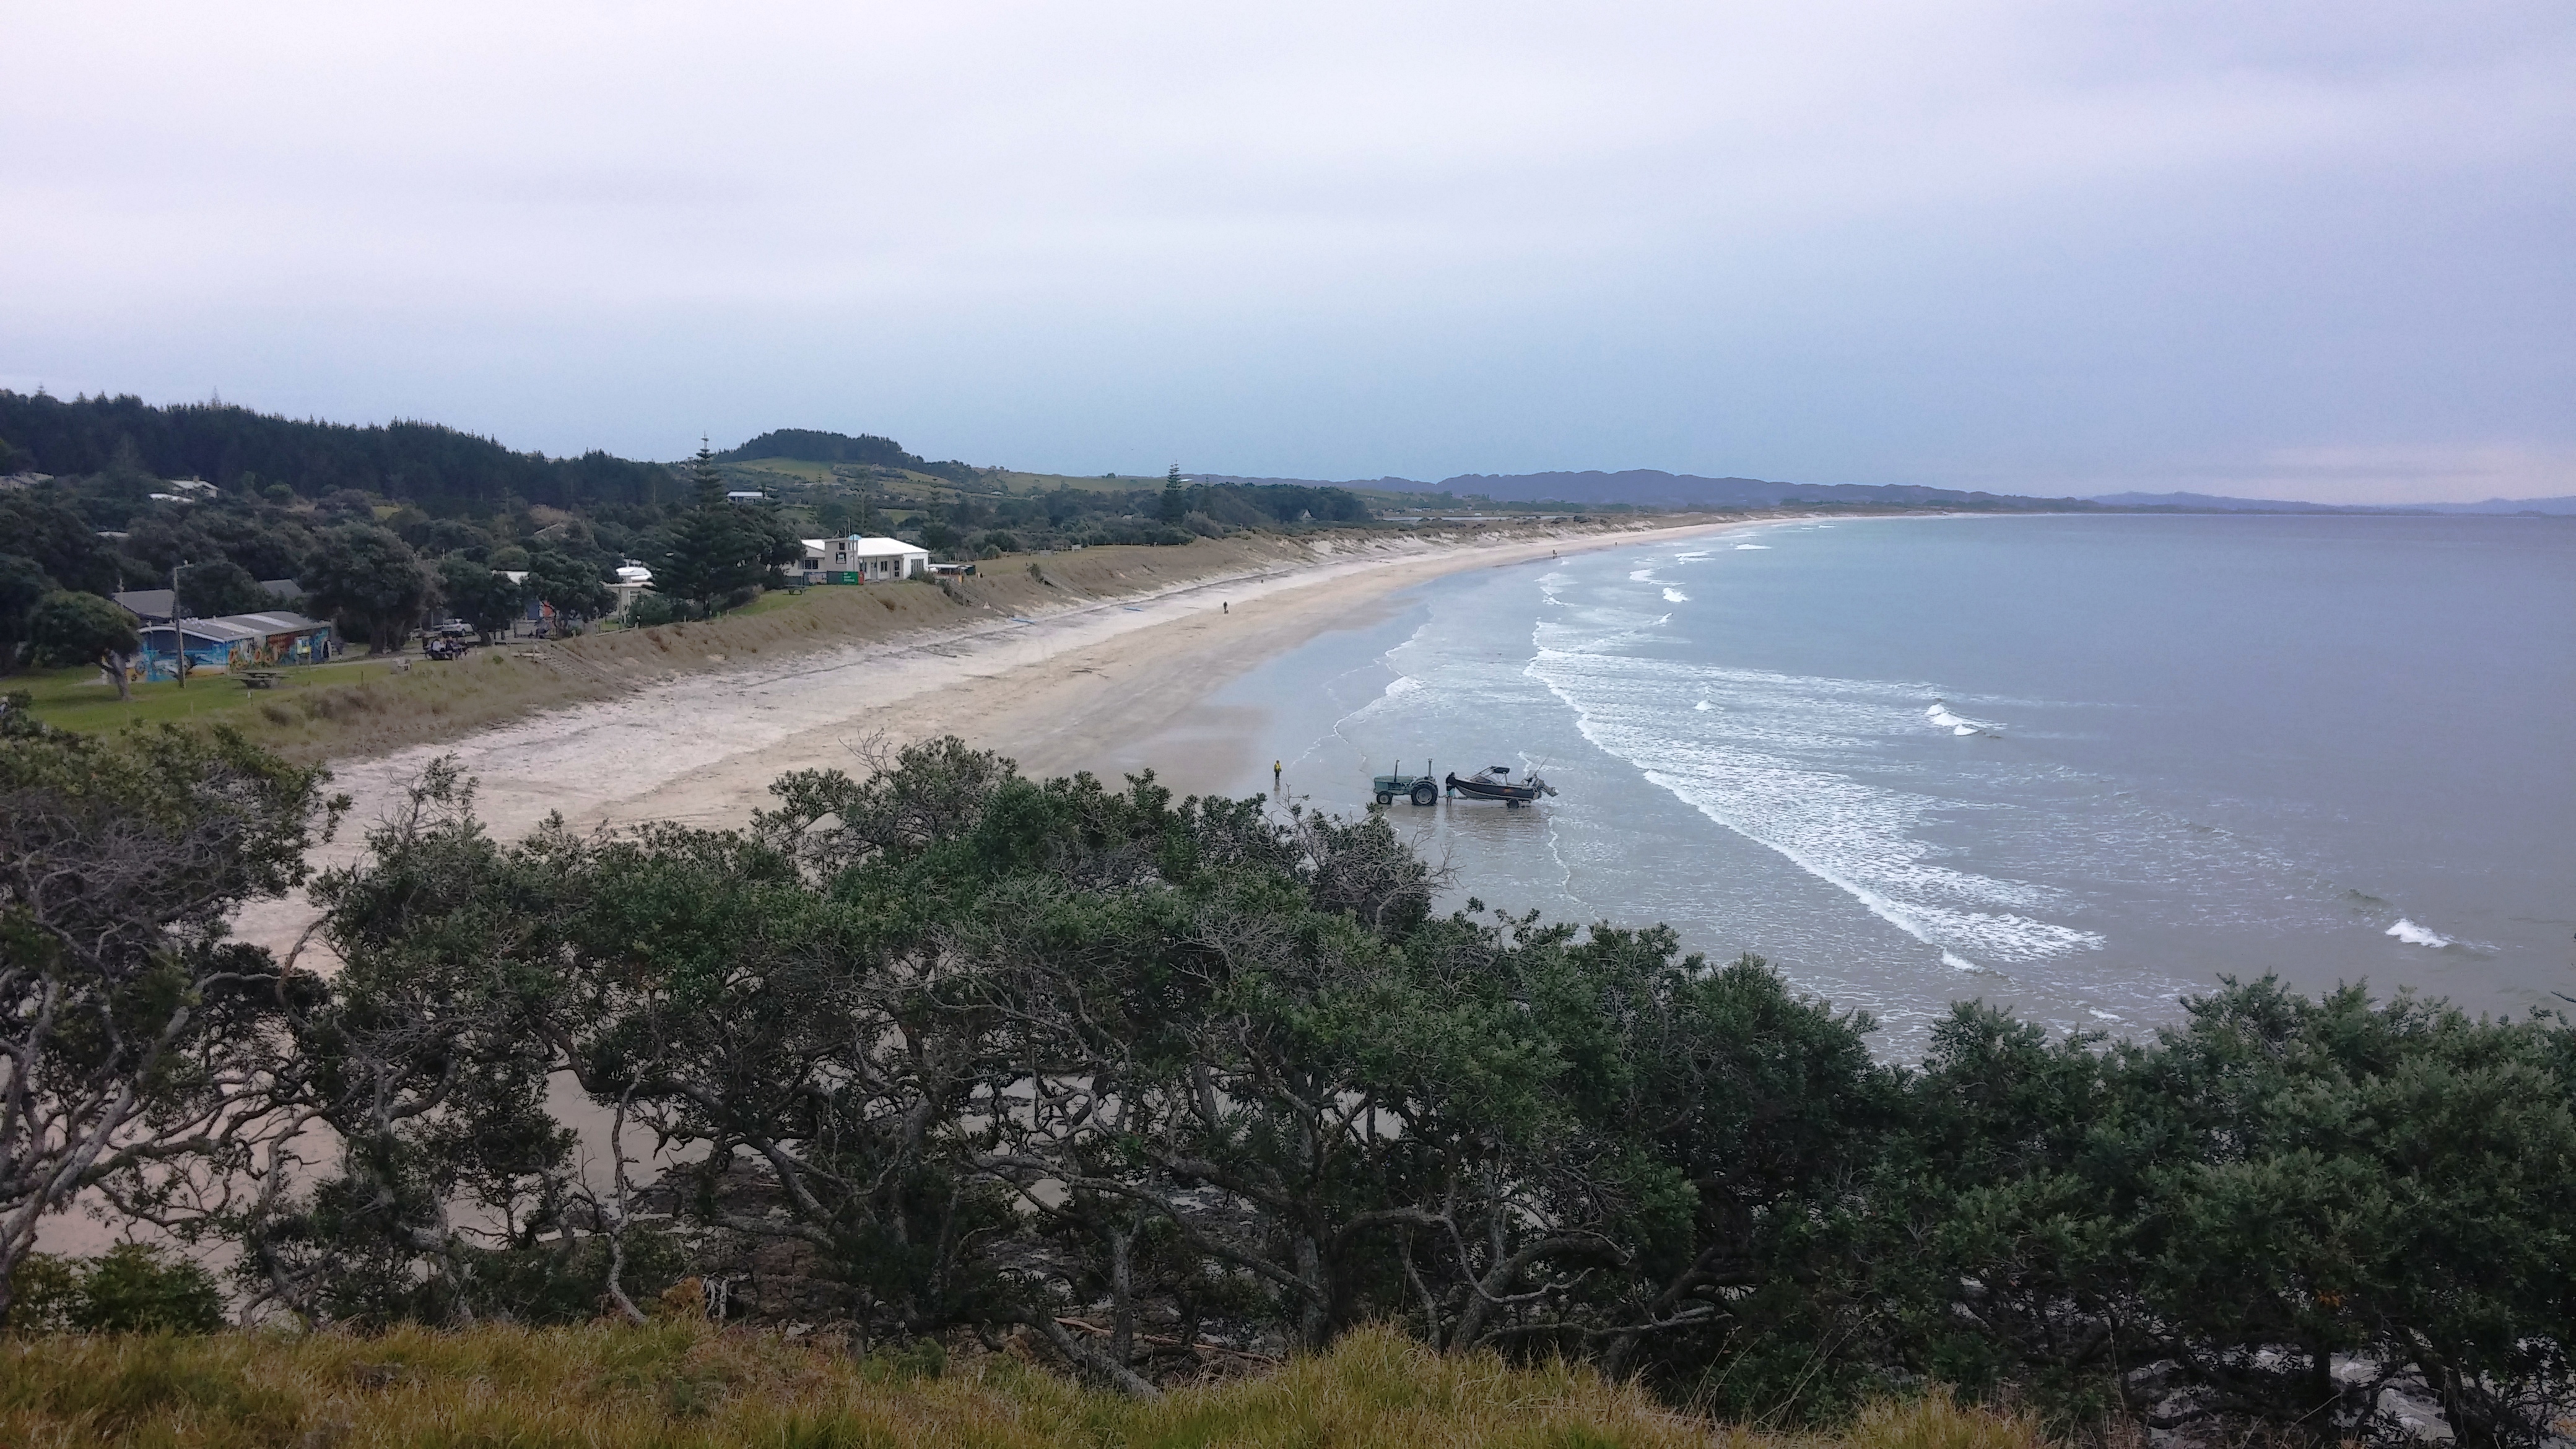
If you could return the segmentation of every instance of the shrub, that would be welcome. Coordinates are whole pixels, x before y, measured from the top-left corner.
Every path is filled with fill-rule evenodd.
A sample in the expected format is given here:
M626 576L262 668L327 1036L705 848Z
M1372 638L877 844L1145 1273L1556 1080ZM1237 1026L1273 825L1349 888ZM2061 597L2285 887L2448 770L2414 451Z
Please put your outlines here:
M138 1243L119 1244L91 1264L80 1280L80 1297L72 1312L74 1326L88 1331L198 1333L213 1332L223 1325L222 1298L211 1276L200 1265L183 1258L166 1257L158 1248Z
M93 1260L30 1254L11 1276L12 1299L8 1326L15 1332L35 1334L65 1332L210 1334L224 1326L222 1297L212 1277L194 1261L168 1256L152 1245L121 1243Z
M649 591L639 595L626 614L629 624L638 627L654 627L699 618L697 608L688 601Z

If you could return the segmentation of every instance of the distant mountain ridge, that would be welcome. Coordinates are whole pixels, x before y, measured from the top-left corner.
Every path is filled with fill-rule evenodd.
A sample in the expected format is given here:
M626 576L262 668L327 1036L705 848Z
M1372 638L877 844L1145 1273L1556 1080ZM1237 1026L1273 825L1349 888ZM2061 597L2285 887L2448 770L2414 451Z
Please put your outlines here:
M1619 472L1550 472L1521 475L1456 475L1434 486L1445 491L1479 494L1497 501L1600 503L1622 502L1675 507L1774 507L1795 502L1822 502L2012 510L2086 508L2086 501L2069 497L2051 499L1913 485L1806 484L1738 477L1711 478L1638 468Z
M114 468L159 478L201 478L229 487L285 481L310 498L348 487L439 512L523 502L565 507L652 503L684 496L686 490L665 463L624 459L597 449L577 457L551 458L441 425L407 420L372 426L292 419L219 402L151 406L132 396L59 398L0 389L0 476L95 474ZM1203 482L1480 497L1499 503L1690 508L1767 508L1803 502L2005 511L2165 510L2190 512L2519 514L2576 515L2576 495L2376 507L2173 492L2050 498L1904 484L1813 484L1632 469L1457 475L1433 483L1391 476L1370 480L1327 480L1193 473ZM900 468L970 484L989 470L955 460L929 461L886 436L791 428L773 430L715 455L722 462L773 458Z
M2429 511L2448 514L2509 515L2532 513L2551 515L2576 515L2576 494L2541 498L2519 499L2494 498L2474 503L2453 503L2417 505Z
M2092 497L2091 502L2122 509L2167 509L2186 511L2293 513L2493 515L2576 515L2576 495L2523 499L2494 498L2473 503L2418 503L2394 505L2332 505L2290 500L2249 499L2189 492L2150 494L2133 491Z
M2342 513L2360 511L2356 506L2334 505L2288 500L2248 499L2188 492L2150 493L2130 491L2116 494L2094 495L2089 501L2120 509L2169 509L2190 511L2297 513Z
M1401 493L1448 494L1500 503L1615 504L1688 508L1776 507L1794 503L1846 503L2004 511L2145 511L2318 514L2576 515L2576 496L2399 505L2341 505L2292 500L2241 498L2192 492L2149 493L2134 491L2103 495L2047 497L1912 485L1807 484L1732 476L1716 478L1644 469L1567 471L1512 475L1460 474L1433 482L1394 476L1360 480L1325 480L1209 474L1192 475L1214 482L1327 486Z

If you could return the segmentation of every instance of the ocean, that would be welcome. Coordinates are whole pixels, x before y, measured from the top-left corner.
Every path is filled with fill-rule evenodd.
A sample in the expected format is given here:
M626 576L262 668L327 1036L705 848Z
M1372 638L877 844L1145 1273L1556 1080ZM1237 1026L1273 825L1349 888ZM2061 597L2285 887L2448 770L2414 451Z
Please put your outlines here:
M1388 812L1452 877L1445 899L1586 922L1666 923L1711 960L1759 953L1800 989L1879 1019L1881 1051L1911 1057L1950 1001L1984 997L2057 1029L2135 1035L2178 1017L2183 996L2271 972L2312 993L2351 980L2511 1013L2576 999L2576 521L2503 518L2022 516L1856 519L1764 526L1452 575L1236 677L1209 705L1260 722L1260 761L1224 792L1267 791L1275 756L1292 799L1344 814L1366 808L1373 772L1538 768L1559 793L1532 810L1461 801Z

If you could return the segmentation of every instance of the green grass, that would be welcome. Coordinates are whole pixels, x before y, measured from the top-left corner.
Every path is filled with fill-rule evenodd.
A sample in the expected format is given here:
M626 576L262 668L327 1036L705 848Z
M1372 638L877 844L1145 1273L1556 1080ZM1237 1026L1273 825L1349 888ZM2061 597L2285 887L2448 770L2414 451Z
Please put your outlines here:
M1790 1439L1723 1429L1565 1364L1514 1367L1488 1355L1439 1358L1391 1331L1356 1332L1329 1353L1252 1376L1176 1389L1157 1404L1077 1388L1020 1353L940 1355L854 1356L835 1345L801 1346L764 1333L665 1323L560 1329L399 1330L376 1338L229 1333L206 1338L64 1337L0 1341L0 1445L331 1446L824 1446L1179 1449L1226 1444L1244 1449L1511 1446L1527 1448L1725 1446L1729 1449L2040 1449L2036 1433L2021 1420L1957 1408L1941 1397L1871 1410L1843 1436Z
M755 617L803 607L807 601L807 590L781 590L764 593L746 605L725 611L725 617Z
M128 724L170 722L251 725L259 704L285 702L304 690L356 684L386 677L391 660L359 660L318 665L281 667L282 683L273 690L249 690L237 676L193 674L184 686L173 680L133 684L131 702L122 702L95 666L27 672L0 678L0 692L29 691L36 716L52 725L85 733L109 733Z

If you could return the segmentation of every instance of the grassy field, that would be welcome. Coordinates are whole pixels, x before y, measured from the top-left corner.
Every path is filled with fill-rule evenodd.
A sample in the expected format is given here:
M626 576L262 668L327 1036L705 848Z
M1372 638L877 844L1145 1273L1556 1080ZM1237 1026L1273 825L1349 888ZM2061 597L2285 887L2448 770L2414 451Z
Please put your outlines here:
M248 690L237 678L197 673L183 686L175 682L134 683L131 702L122 702L96 666L29 672L0 679L0 691L32 693L37 716L55 725L86 733L110 731L131 724L173 722L250 724L258 718L255 706L305 689L353 686L387 675L391 660L359 660L286 670L288 682L282 694Z
M1731 1449L2036 1449L2041 1440L2027 1423L1931 1400L1874 1409L1839 1437L1799 1439L1725 1429L1660 1406L1643 1394L1561 1365L1515 1368L1491 1357L1437 1358L1392 1332L1359 1332L1328 1353L1264 1373L1175 1391L1154 1404L1083 1390L1009 1352L860 1357L747 1331L665 1323L549 1330L398 1331L381 1337L227 1334L201 1338L44 1338L0 1343L0 1443L15 1449L76 1445L233 1446L779 1446L990 1446L994 1449L1375 1446L1604 1448L1726 1445Z

